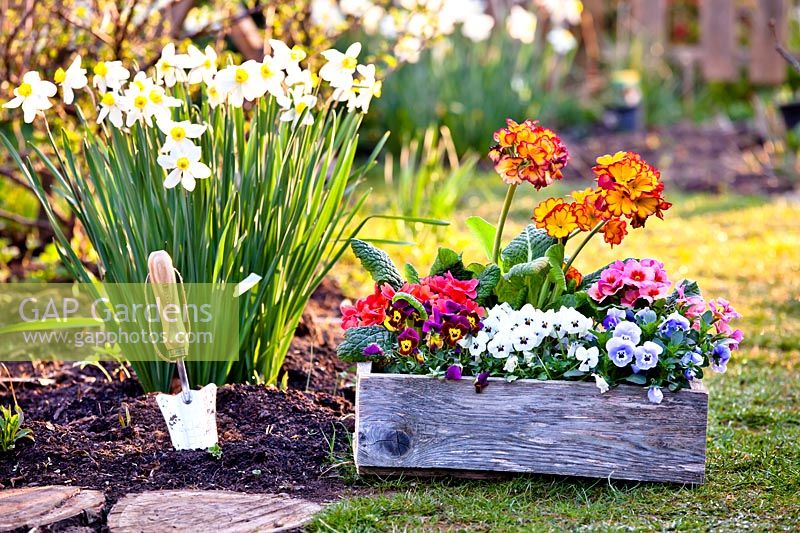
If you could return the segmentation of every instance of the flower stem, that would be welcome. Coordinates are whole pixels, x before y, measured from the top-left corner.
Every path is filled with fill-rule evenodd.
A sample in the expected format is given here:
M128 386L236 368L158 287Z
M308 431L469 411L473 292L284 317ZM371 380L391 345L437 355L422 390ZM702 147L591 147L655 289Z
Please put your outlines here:
M564 272L567 272L569 268L573 263L575 259L585 246L591 239L606 223L606 221L601 221L591 230L583 241L579 244L574 253L570 256L569 261L565 264L564 268Z
M517 184L511 184L508 189L500 216L498 220L494 242L492 260L493 258L493 263L498 264L503 230L514 195L517 188Z

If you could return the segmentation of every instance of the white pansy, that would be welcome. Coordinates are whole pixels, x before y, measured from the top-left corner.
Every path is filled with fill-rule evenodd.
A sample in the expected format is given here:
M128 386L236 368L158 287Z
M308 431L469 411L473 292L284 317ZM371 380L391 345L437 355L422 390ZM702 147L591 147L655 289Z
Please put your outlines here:
M251 101L262 95L261 89L263 85L257 76L253 76L250 69L242 65L233 65L220 70L215 78L218 84L218 90L227 97L228 102L235 107L242 107L244 100Z
M25 73L22 82L13 92L14 98L4 104L5 108L21 108L23 112L23 118L26 123L31 123L39 112L51 108L52 104L49 99L56 94L57 90L56 86L51 82L41 79L39 73L35 71Z
M158 157L158 164L166 170L170 171L164 183L164 187L170 189L176 186L180 183L186 190L191 192L196 188L196 179L206 179L211 175L211 171L209 167L200 161L201 155L201 148L191 143L184 145L168 154L163 154Z
M335 0L312 0L310 8L310 19L312 23L329 35L343 28L346 22L344 16Z
M513 339L510 334L501 331L494 335L487 344L487 351L494 357L500 359L506 358L514 352Z
M302 117L301 125L310 125L314 123L314 118L311 112L304 112L314 108L317 103L317 98L315 95L306 93L302 85L298 85L289 90L287 95L283 95L277 99L278 104L284 109L280 116L280 120L286 122L296 122Z
M514 330L513 345L515 350L523 352L538 347L542 341L542 337L537 336L531 328L519 327Z
M242 65L249 73L251 79L255 80L254 84L257 89L257 96L262 96L267 93L277 97L284 96L285 92L282 85L285 75L272 57L266 56L261 63L253 60L248 60Z
M87 70L81 67L81 56L77 56L66 70L59 68L54 75L54 79L57 85L61 87L63 98L65 104L72 104L74 100L74 91L82 89L88 85Z
M464 36L474 42L480 42L489 38L495 22L493 17L490 15L481 13L469 17L463 22L461 31Z
M357 58L361 51L361 43L357 42L349 46L345 52L343 53L335 49L330 49L322 52L321 54L327 61L319 71L319 76L330 83L334 87L341 88L350 86L353 82L352 76L358 66L358 62Z
M553 28L548 34L547 37L548 42L556 53L560 55L565 55L574 49L577 45L577 41L571 32L564 28L560 27Z
M269 43L272 50L272 55L275 67L281 70L285 70L289 77L296 75L301 71L299 63L305 59L307 55L305 51L297 45L290 48L282 41L270 38Z
M482 355L486 353L487 345L490 339L486 331L482 330L475 335L463 338L457 343L463 348L468 349L470 355L477 359L479 359Z
M184 151L188 150L195 144L190 140L199 138L206 131L206 125L201 125L193 124L189 121L184 121L176 122L169 119L157 121L158 128L166 135L166 140L160 151L166 153L183 150Z
M591 318L585 316L573 308L562 307L557 314L559 323L561 327L561 332L566 335L584 336L589 332L593 325Z
M191 66L187 76L189 84L198 84L202 82L208 85L212 81L214 76L217 71L217 55L214 49L210 46L206 46L205 51L200 51L200 49L193 45L189 45L187 52L188 59L187 64Z
M549 336L553 335L554 329L555 313L551 310L546 311L536 310L532 326L535 333L543 338Z
M506 363L504 365L503 370L509 373L513 373L518 365L519 360L515 355L511 355L506 359Z
M599 358L599 349L595 347L586 348L585 346L578 346L575 351L575 356L577 360L581 361L579 368L580 371L587 372L593 369L597 366Z
M605 379L601 376L597 374L591 374L595 379L595 383L601 394L606 393L609 389L609 385Z
M506 21L506 26L509 36L525 44L530 44L534 41L538 22L535 14L518 5L512 6Z
M117 91L121 89L124 82L130 78L130 72L123 66L121 61L109 61L105 62L98 62L93 68L93 78L92 82L93 86L101 92L106 92L110 90Z
M98 124L102 123L107 118L116 129L123 127L123 112L125 109L123 97L118 93L114 91L108 91L101 96L100 103L100 110L96 120Z
M164 48L160 57L155 66L156 72L156 80L163 83L168 87L172 87L178 82L182 82L187 81L187 76L184 69L191 66L189 55L183 54L177 54L174 43L169 43Z

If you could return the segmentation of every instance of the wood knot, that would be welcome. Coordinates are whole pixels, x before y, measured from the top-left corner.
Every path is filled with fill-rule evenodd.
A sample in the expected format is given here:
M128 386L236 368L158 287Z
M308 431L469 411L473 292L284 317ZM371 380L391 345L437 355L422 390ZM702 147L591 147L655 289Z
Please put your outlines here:
M411 439L409 435L402 431L398 430L394 430L388 432L380 442L385 451L392 456L399 457L405 455L410 450L411 444Z

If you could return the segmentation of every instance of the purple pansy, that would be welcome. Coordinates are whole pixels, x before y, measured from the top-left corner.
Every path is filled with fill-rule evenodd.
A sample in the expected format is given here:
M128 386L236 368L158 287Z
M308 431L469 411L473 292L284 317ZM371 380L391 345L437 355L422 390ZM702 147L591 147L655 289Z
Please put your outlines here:
M385 355L383 349L376 343L371 343L363 349L363 355L368 357L381 356Z
M731 352L728 346L724 344L719 344L712 350L711 367L715 372L721 373L725 373L727 369L726 365L731 356Z
M445 379L450 380L460 380L462 377L462 370L461 366L457 365L450 365L447 369L445 375Z
M603 327L608 331L615 328L618 323L626 318L626 312L621 309L612 308L607 311L606 316L602 322Z
M489 370L479 374L476 378L474 382L474 386L477 393L481 393L488 385Z
M660 333L670 338L675 332L688 330L690 326L689 320L685 317L676 312L674 312L665 318L659 327Z

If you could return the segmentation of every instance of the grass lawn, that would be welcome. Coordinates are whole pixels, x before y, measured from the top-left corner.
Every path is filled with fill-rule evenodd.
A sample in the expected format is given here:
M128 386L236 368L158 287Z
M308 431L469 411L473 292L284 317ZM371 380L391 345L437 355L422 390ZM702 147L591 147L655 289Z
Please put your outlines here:
M321 512L309 529L318 531L413 530L554 530L584 528L606 530L787 530L800 530L800 205L778 200L731 196L667 195L676 204L663 221L653 219L644 230L633 230L622 245L613 250L596 241L578 258L578 268L587 273L615 258L654 257L663 260L673 282L685 277L698 280L707 297L727 297L745 317L738 323L747 336L740 352L735 352L726 375L711 375L705 382L710 392L710 405L706 484L697 488L537 476L520 476L501 482L442 480L357 480L368 485L369 495L343 500ZM494 186L470 194L460 212L465 217L476 212L493 221L499 209L501 191ZM466 260L481 260L479 248L470 242L461 220L442 234L442 242L465 253ZM436 239L430 238L417 248L395 247L389 251L398 263L409 261L427 269ZM528 190L517 201L507 239L526 222L536 201ZM365 281L354 268L336 268L346 288L364 287ZM372 227L368 237L390 238L391 229Z

